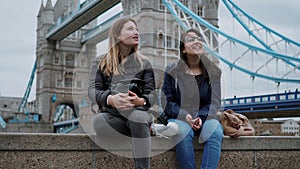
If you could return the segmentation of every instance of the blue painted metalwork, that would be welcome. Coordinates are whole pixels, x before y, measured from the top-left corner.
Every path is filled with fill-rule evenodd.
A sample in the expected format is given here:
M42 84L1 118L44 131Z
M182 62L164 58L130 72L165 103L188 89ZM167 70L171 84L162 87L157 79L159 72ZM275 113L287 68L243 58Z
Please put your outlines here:
M96 36L100 33L106 29L108 29L112 26L113 22L113 21L117 20L117 19L122 17L123 13L123 11L120 11L120 12L116 14L110 18L106 20L100 24L89 30L84 34L82 39L81 42L82 44L85 43L91 39L95 36Z
M259 22L249 15L235 4L230 0L223 0L223 2L232 15L242 26L247 32L250 36L251 36L261 44L267 49L273 51L274 51L271 47L254 33L255 32L249 29L249 28L240 18L233 10L229 5L228 2L233 6L233 8L237 10L247 17L247 19L259 25L267 32L273 33L275 35L281 38L280 42L281 41L283 41L287 44L292 44L299 48L300 50L300 44L278 33ZM283 59L287 64L291 65L297 69L299 69L300 71L300 67L295 64L291 62L287 59ZM273 44L277 44L276 42ZM294 55L296 56L296 54ZM298 57L294 57L296 58ZM299 55L299 52L298 53Z
M237 97L222 100L222 105L223 109L232 109L240 113L261 112L265 112L284 111L299 110L300 112L300 93L297 89L295 92L289 92L274 94L263 95L244 97L235 98Z
M19 106L18 111L23 112L28 100L28 98L30 94L31 89L35 75L37 65L37 61L35 60L33 68L31 74L30 79L29 81L25 92L20 105Z
M220 30L209 23L194 13L180 2L181 1L176 0L172 0L176 5L186 13L188 14L194 19L200 23L214 32L225 37L229 40L247 47L252 50L257 51L268 54L270 56L274 57L278 59L289 59L298 62L300 62L300 58L296 58L291 56L284 55L282 54L276 53L272 51L260 48L256 46L251 45L248 43L244 42L229 35L221 31ZM168 1L164 0L163 1L167 8L171 13L176 13L174 9L167 7L171 7L170 6ZM177 16L172 15L177 18L176 21L181 20L177 17L179 16ZM184 26L183 28L185 28Z
M76 14L81 12L81 11L85 10L90 6L92 6L92 3L98 0L86 0L85 1L78 5L78 6L77 10L73 11L70 12L69 15L65 15L64 17L59 17L57 20L56 24L51 26L48 30L49 34L50 33L56 28L59 27L62 23ZM100 1L102 0L99 0Z
M227 8L231 13L240 23L247 31L250 35L256 38L257 38L258 41L262 43L260 44L264 44L264 46L268 47L268 46L265 41L264 43L263 40L256 36L253 31L250 30L249 27L247 27L245 23L241 20L239 16L235 14L233 10L232 10L227 2L228 1L233 7L235 9L242 13L243 15L247 17L247 19L261 26L267 32L269 32L279 37L284 41L287 43L293 44L294 45L298 47L300 47L300 44L297 42L293 40L286 37L270 28L260 22L254 18L252 17L243 10L230 0L223 0L223 2Z
M19 116L21 115L16 115L13 119L9 120L9 123L22 123L35 122L39 122L39 115L37 114L30 115L28 111L26 111L27 113L25 117L25 119L21 119Z
M120 2L120 0L109 0L111 1L105 0L87 0L82 3L81 3L76 10L72 11L67 15L62 18L60 17L54 25L49 28L46 37L47 40L60 40L64 38L80 28L86 24L90 21L96 18L97 16L106 11ZM102 10L104 11L97 12L93 12L89 15L85 15L91 8L95 9L96 8L100 6L98 5L106 5L106 7ZM80 20L74 24L70 26L70 24L75 23L72 21L76 20L76 19ZM65 30L66 31L62 34L56 34L59 32L63 30ZM68 28L69 29L64 29L64 28Z
M78 118L76 119L68 120L66 121L53 123L55 124L53 125L56 133L68 133L77 128L78 128L79 123L79 119Z
M27 109L27 104L28 98L30 94L31 89L35 75L37 67L37 61L35 60L33 68L31 74L30 79L28 83L27 87L21 102L18 109L19 112L23 112L26 117L24 118L26 119L20 119L19 115L14 115L16 116L12 119L8 121L11 123L24 122L38 122L39 120L39 116L38 114L32 115L30 115L30 111L29 113Z
M0 113L0 125L2 128L6 128L6 123L3 119Z
M63 113L66 107L65 105L59 105L58 107L57 105L56 112L54 114L54 122L57 122L59 120Z
M200 17L198 16L177 0L164 0L161 2L163 2L168 10L175 19L183 28L183 29L187 30L189 27L182 22L178 16L176 11L172 6L170 1L174 2L178 7L186 13L193 19L200 23L212 31L227 38L228 40L246 47L253 51L258 51L268 55L268 56L279 59L288 59L299 62L300 58L295 58L291 56L288 56L280 54L270 50L264 49L254 46L235 38L228 35L212 25ZM249 75L253 78L258 77L279 83L283 82L294 83L300 83L300 79L286 79L273 77L248 70L229 61L214 51L209 47L205 43L204 45L204 46L207 52L213 56L219 59L227 65Z

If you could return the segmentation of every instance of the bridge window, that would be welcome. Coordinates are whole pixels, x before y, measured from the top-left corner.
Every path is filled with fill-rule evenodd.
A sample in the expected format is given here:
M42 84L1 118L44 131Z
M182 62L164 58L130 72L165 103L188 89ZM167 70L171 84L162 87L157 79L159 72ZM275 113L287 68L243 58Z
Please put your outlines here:
M170 36L165 37L167 38L167 42L165 44L165 40L166 40L164 37L163 42L164 42L163 45L164 47L171 48L172 46L172 37Z
M141 7L140 2L139 0L137 2L133 1L131 2L130 9L130 15L134 15L140 12L141 11Z
M65 87L72 87L72 83L73 73L66 73L65 76Z
M158 9L162 11L166 10L165 9L165 7L162 1L163 0L160 0L158 5L159 5Z
M63 87L63 85L61 84L63 84L62 80L57 80L56 83L56 87Z
M245 100L243 99L239 99L239 103L241 104L245 103Z
M75 63L74 65L75 61L75 58L73 54L70 54L66 56L66 63L65 61L66 66L69 66L74 67Z
M59 65L59 57L54 57L54 63L55 65Z
M179 47L180 40L179 39L175 39L174 43L175 41L175 48L178 49Z
M163 46L164 41L163 43L163 38L164 36L162 32L161 32L156 36L158 36L157 41L157 47L163 47L164 45Z
M189 0L181 0L183 5L189 8L188 3Z
M197 15L201 17L204 17L203 6L204 5L200 4L197 6Z

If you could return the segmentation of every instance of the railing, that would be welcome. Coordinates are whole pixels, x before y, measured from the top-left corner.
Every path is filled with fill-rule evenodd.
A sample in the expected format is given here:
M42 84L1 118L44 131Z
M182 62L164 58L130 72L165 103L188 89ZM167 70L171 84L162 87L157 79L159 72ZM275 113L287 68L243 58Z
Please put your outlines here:
M239 105L252 104L265 103L270 102L268 103L275 102L283 102L299 100L300 102L300 93L297 89L295 92L290 92L274 94L266 95L253 96L236 98L237 97L226 99L225 99L222 101L224 106L229 105Z
M78 128L79 122L78 118L76 119L75 119L59 122L54 123L53 127L54 126L55 133L68 133L77 128Z
M74 10L69 13L70 14L63 17L59 17L58 20L57 20L55 25L51 26L48 30L48 32L54 31L53 30L61 25L62 25L62 23L76 14L82 11L88 7L86 6L91 6L89 5L96 1L97 0L87 0L85 1L78 5L78 6L77 10Z

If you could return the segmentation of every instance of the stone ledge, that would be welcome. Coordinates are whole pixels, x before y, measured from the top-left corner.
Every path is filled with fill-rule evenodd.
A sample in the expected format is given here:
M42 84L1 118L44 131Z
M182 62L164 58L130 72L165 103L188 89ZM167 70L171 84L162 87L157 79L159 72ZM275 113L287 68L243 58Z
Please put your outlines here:
M65 134L43 133L0 133L0 150L102 150L93 141L94 137L93 135L81 134ZM238 150L300 150L300 136L244 136L237 138L231 138L225 135L223 142L222 149L223 151ZM153 137L154 147L160 147L160 145L164 145L170 142L170 140ZM202 150L203 146L199 144L195 144L195 150Z
M29 133L0 133L0 168L18 168L22 169L31 168L71 168L98 169L122 168L134 168L132 159L119 156L106 151L98 146L92 141L94 135L78 134L43 134L37 133L33 134ZM284 137L254 136L242 137L234 139L225 136L224 139L219 167L223 169L234 168L248 169L265 168L295 169L299 167L300 145L300 137ZM167 151L161 148L171 140L153 138L154 142L153 146L160 148L153 150L162 153L151 158L151 166L155 169L166 168L177 169L174 147ZM195 147L195 153L197 161L197 168L200 167L203 148L202 145L197 144Z

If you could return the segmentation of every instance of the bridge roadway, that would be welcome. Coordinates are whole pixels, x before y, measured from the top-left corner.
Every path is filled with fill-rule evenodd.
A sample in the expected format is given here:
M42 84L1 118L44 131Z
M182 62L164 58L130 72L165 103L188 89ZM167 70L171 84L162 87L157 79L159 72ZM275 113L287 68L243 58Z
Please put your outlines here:
M72 14L62 19L59 19L57 23L51 27L50 28L48 33L46 36L47 40L58 41L62 40L63 39L80 28L88 23L114 6L120 2L120 0L86 0L86 1L80 4L77 11L72 12Z
M224 99L223 102L223 109L231 109L238 113L244 114L249 118L253 119L264 118L289 117L300 117L300 93L297 89L295 92L288 92L275 94L263 95L244 97Z

